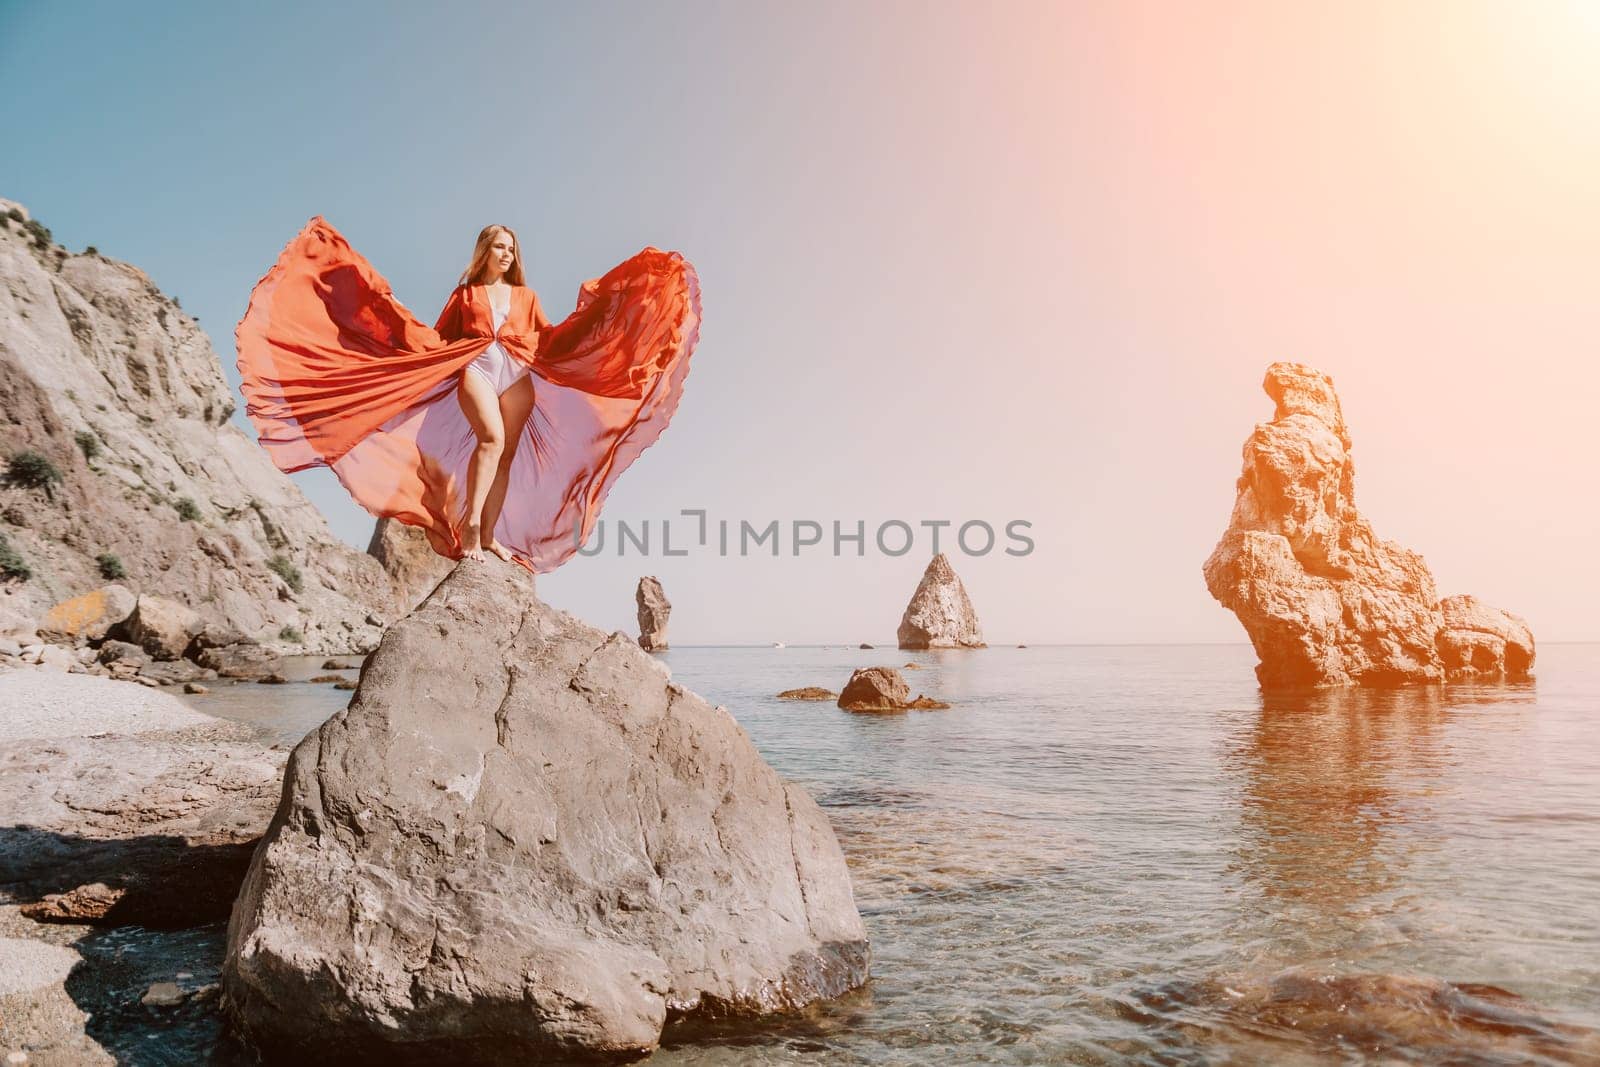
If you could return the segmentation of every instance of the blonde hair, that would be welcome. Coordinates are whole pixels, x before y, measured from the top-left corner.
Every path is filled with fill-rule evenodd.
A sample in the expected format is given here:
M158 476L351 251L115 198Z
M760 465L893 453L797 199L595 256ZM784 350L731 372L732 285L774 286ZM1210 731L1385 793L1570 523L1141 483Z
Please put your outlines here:
M503 280L514 286L525 286L520 242L515 233L510 227L498 224L492 224L483 228L478 235L470 264L460 277L458 285L482 284L486 274L492 243L497 235L503 232L511 238L513 257L511 265L504 273Z

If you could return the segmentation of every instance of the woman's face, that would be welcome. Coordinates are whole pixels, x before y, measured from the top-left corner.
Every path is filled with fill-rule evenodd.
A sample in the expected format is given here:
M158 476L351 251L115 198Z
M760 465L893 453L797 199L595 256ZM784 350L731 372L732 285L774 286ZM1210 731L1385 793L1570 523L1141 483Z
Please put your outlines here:
M496 270L502 274L509 269L515 259L514 243L512 237L507 233L501 230L491 241L489 263Z

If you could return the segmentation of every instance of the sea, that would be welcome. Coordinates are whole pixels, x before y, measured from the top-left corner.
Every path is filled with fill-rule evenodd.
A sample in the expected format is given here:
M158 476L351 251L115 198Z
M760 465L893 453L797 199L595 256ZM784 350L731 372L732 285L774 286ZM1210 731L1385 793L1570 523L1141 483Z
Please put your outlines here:
M650 1065L839 1064L1600 1064L1600 644L1541 645L1532 682L1265 695L1255 683L1253 649L1243 645L1027 646L908 652L889 647L677 647L660 654L677 681L733 713L767 761L817 799L838 834L872 946L872 980L857 992L772 1023L670 1033ZM224 942L221 924L182 932L110 930L78 945L93 958L141 961L93 1016L89 1031L125 1064L252 1063L206 1006L163 1015L137 1005L144 983L181 969L194 983L216 978ZM320 657L291 660L288 685L239 684L183 698L199 710L254 724L289 745L345 705L351 693L308 680L323 671ZM855 667L900 666L912 690L950 703L949 710L853 715L828 702L779 701L777 692L807 685L839 690Z

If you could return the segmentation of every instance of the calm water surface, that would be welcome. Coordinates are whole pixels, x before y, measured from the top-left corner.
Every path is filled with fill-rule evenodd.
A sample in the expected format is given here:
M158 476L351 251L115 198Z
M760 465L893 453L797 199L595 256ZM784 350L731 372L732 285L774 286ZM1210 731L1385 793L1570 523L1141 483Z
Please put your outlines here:
M1264 697L1253 683L1253 652L1244 646L1052 646L916 653L888 649L687 647L662 654L678 682L729 708L773 767L806 787L830 816L850 864L856 897L874 945L873 979L868 988L781 1025L669 1044L651 1064L1425 1062L1589 1062L1600 1050L1559 1027L1600 1027L1600 644L1541 647L1534 684ZM260 723L291 743L346 703L350 693L306 682L280 686L241 685L187 700L214 713ZM911 688L951 702L953 709L891 716L853 715L828 704L777 701L776 692L808 684L839 690L855 666L908 663ZM1267 983L1290 967L1315 975L1374 975L1422 983L1383 988L1348 1027L1320 1025L1313 1007L1273 1002ZM1401 994L1436 980L1495 985L1532 1003L1429 1017ZM320 673L321 657L295 664L293 678ZM202 1027L190 1033L192 1052L211 1039Z

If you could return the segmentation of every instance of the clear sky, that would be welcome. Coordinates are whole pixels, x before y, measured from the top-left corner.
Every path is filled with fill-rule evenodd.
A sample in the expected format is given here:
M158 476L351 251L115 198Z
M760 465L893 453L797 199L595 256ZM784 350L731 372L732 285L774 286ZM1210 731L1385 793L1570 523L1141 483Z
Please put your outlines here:
M1333 375L1355 443L1357 503L1379 532L1424 554L1442 593L1471 592L1527 617L1541 640L1600 639L1596 411L1600 401L1600 4L1587 2L931 3L99 5L0 1L0 96L8 101L0 194L23 202L63 243L135 262L202 321L236 387L232 333L253 285L308 217L322 213L386 275L401 300L431 323L486 222L515 226L550 315L570 311L577 287L648 244L685 252L704 285L704 330L673 425L621 478L605 505L606 551L539 577L544 598L607 628L633 629L633 587L643 573L664 581L678 643L888 641L932 549L926 520L989 521L1002 539L986 557L951 552L991 642L1241 642L1243 629L1207 595L1199 569L1227 523L1243 439L1272 408L1259 383L1273 359L1305 361ZM659 552L663 519L678 549L698 530L686 507L731 524L866 522L866 556L819 551L719 555L715 541L670 559ZM364 548L372 524L325 471L295 476L341 537ZM616 521L654 525L650 557L616 557ZM884 555L870 533L894 518L919 528L910 553ZM1029 521L1032 553L1006 556L1005 523Z

